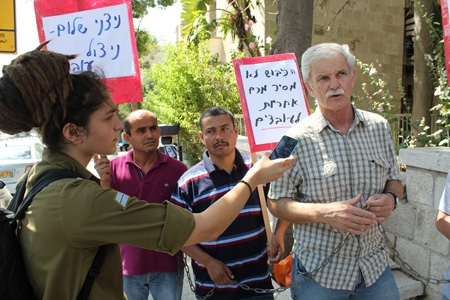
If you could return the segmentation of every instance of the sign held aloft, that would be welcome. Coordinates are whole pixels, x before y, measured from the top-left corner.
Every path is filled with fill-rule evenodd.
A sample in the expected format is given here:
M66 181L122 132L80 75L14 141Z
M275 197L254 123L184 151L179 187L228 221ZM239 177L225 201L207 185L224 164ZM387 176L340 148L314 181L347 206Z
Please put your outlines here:
M142 91L132 15L131 8L131 0L74 0L68 1L34 0L37 19L39 38L41 42L51 40L46 49L56 52L66 54L77 54L76 58L70 61L70 72L75 73L86 71L100 71L106 78L106 84L111 92L113 99L116 104L142 101Z
M250 151L254 152L272 150L288 129L310 114L309 108L303 84L296 59L295 54L289 53L260 57L236 59L233 61L248 139Z
M450 1L448 0L441 0L441 9L442 17L443 31L444 45L444 49L446 58L445 66L446 64L447 78L448 83L450 86L450 75L449 77L450 71L450 30L449 11Z

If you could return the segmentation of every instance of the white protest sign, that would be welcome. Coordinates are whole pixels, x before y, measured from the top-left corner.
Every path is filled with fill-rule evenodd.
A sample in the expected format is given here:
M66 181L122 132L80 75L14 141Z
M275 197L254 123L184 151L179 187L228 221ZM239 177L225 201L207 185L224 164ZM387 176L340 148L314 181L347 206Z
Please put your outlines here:
M104 72L106 78L113 78L127 76L134 76L136 72L134 62L127 8L126 4L121 4L101 8L47 17L42 18L44 34L46 40L53 40L47 45L47 49L66 54L78 54L77 58L71 61L71 71L76 72L81 71L92 70L98 68Z
M233 60L247 132L250 150L252 152L272 150L281 137L291 127L305 117L310 113L307 100L296 59L293 53L284 54L261 57L247 58Z

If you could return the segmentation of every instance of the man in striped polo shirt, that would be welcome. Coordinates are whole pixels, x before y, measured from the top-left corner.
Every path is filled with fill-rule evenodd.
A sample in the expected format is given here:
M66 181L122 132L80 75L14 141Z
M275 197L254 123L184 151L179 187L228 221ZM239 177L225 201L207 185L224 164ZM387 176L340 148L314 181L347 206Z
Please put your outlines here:
M207 242L181 248L185 253L191 257L193 271L195 275L197 295L203 297L213 290L209 299L273 299L273 295L269 293L256 293L254 289L269 289L273 288L268 270L267 239L258 193L255 189L237 218L219 238L212 242ZM203 155L203 160L182 175L172 196L172 201L177 204L186 208L195 213L202 212L236 185L241 180L252 165L251 156L239 152L235 147L238 133L232 113L224 108L214 107L206 110L200 117L200 130L199 135L206 149ZM250 290L241 288L237 283L241 283L249 286Z

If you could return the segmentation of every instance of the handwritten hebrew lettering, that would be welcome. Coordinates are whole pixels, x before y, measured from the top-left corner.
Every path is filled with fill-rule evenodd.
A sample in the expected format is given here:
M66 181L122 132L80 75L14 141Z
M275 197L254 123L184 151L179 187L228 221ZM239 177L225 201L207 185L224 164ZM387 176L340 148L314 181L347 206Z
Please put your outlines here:
M258 78L258 70L253 70L255 71L251 72L248 70L246 70L246 78Z
M77 72L98 68L102 70L107 78L111 78L127 76L134 76L136 72L134 67L133 58L133 51L130 36L130 31L127 8L125 4L120 4L101 8L48 17L42 18L43 22L46 39L50 39L53 41L48 44L48 49L62 53L69 54L77 54L77 59L71 62L71 72Z
M72 60L70 65L71 67L71 71L74 72L92 71L92 65L94 61L93 60L87 61L86 61L82 59L81 60L75 59L77 60Z
M268 109L279 108L294 108L299 105L299 101L295 99L290 99L292 100L272 100L268 102L264 102L262 108L258 110L261 111L263 111Z
M103 31L107 31L111 29L111 28L116 29L120 27L121 21L121 17L120 15L112 17L109 13L106 13L104 14L105 20L99 19L101 20L97 20L96 18L95 23L96 23L100 25L97 35L101 35ZM114 25L111 23L114 22ZM105 28L104 26L105 24Z
M302 113L300 112L297 114L288 114L284 113L280 115L264 115L257 117L256 117L254 125L256 127L261 127L263 131L264 130L271 129L271 127L275 125L277 129L278 128L289 128L293 125L297 123L301 120Z
M296 89L297 88L297 84L298 83L294 82L290 85L276 84L271 85L273 86L275 92L279 90L288 91L292 91Z
M268 57L235 59L233 62L239 87L239 91L246 125L250 149L252 151L261 151L272 150L283 134L291 127L305 117L309 115L309 109L304 88L301 80L297 62L293 53L273 55Z

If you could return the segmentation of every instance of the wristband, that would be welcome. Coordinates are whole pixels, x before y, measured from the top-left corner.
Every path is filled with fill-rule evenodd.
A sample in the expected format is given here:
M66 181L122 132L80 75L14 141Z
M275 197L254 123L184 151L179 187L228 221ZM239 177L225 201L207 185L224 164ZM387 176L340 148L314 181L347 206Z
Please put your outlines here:
M395 210L397 206L399 200L397 195L395 193L391 192L384 192L384 194L389 194L393 196L394 197L394 201L395 201L393 210Z
M249 183L243 180L239 180L241 181L238 181L238 183L242 183L245 184L249 189L251 195L253 191L253 190Z

